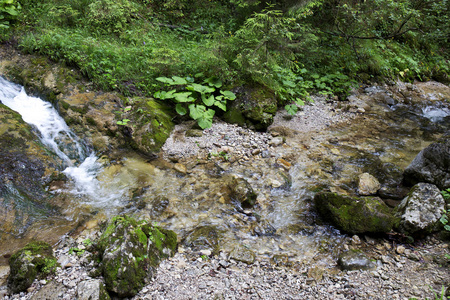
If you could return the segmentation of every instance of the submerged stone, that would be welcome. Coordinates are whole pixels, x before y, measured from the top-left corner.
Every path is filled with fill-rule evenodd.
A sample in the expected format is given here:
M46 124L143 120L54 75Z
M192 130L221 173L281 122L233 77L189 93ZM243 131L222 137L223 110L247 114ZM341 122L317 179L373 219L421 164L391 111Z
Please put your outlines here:
M243 262L248 264L252 264L255 260L255 253L251 250L240 244L239 243L231 252L229 258L234 260Z
M338 262L339 265L342 270L368 270L373 269L377 266L363 253L358 251L347 251L349 252L344 253L339 257Z
M229 177L227 184L229 191L229 196L231 200L236 202L237 204L243 208L250 208L254 206L256 202L257 194L256 194L248 181L243 178L233 177Z
M173 255L176 252L177 240L176 234L172 231L163 229L143 221L139 222L127 216L119 216L113 218L97 242L97 248L101 256L101 267L107 290L112 291L120 297L132 297L155 275L155 271L161 260Z
M51 246L44 242L33 242L28 244L23 248L15 253L9 260L10 269L10 273L7 284L8 288L11 293L18 293L27 290L36 278L43 277L55 272L57 265L58 265L56 259L53 255L53 251Z
M409 194L399 205L397 214L401 219L399 226L400 230L409 234L420 232L428 232L432 231L442 215L445 207L445 201L438 188L434 185L426 183L419 183L412 188Z
M190 233L185 239L183 243L188 247L192 248L195 251L199 251L207 249L211 250L215 254L219 253L219 241L221 234L220 230L216 227L211 225L202 226L197 228Z
M315 205L317 210L323 218L330 221L339 228L346 232L355 234L360 233L385 233L391 231L397 220L394 216L390 208L378 197L352 197L329 192L319 192L314 198Z

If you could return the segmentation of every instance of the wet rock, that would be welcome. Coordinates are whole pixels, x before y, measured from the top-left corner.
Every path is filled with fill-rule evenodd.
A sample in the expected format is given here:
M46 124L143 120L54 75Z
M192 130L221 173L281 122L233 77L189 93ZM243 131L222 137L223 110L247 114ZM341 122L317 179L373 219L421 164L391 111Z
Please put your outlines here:
M113 218L95 245L101 257L101 262L102 274L105 280L107 290L114 292L120 297L130 297L135 295L147 282L151 278L155 275L155 270L161 260L166 258L174 254L176 250L177 240L176 234L172 231L166 230L152 225L146 222L139 222L127 216L121 216Z
M176 163L174 166L174 170L175 170L180 173L185 174L187 173L187 169L185 165L180 163Z
M358 251L347 251L349 252L344 253L339 257L338 262L339 265L342 270L368 270L373 269L377 266L363 253Z
M191 248L195 251L199 251L207 249L211 250L213 254L219 253L219 240L221 235L220 230L216 227L211 225L202 226L197 228L188 235L183 242L186 246Z
M186 131L185 136L188 137L202 137L203 135L203 131L199 129L190 129Z
M79 283L77 289L78 300L109 300L110 298L107 292L104 284L101 280L97 279L92 279L90 280L86 280Z
M355 234L359 233L370 232L374 233L381 232L389 232L394 226L396 219L388 206L378 197L352 197L329 192L319 192L314 198L316 208L323 218L331 221L334 225L347 232Z
M380 182L373 176L368 173L364 173L360 175L359 176L358 194L366 196L369 195L375 195L380 188L381 186Z
M409 185L413 185L420 182L425 182L435 184L440 190L450 188L450 132L447 132L441 139L422 150L414 159L404 172L404 182Z
M419 183L412 188L409 194L399 205L397 214L401 219L399 226L400 230L410 234L420 232L429 232L433 230L435 225L440 218L445 207L445 202L438 188L434 185L426 183Z
M231 251L229 258L234 260L243 262L248 264L252 264L255 260L255 253L251 250L239 244Z
M57 266L57 262L53 254L51 246L44 242L33 242L28 244L23 248L15 253L9 260L10 269L10 273L7 284L11 293L16 293L26 291L31 285L36 278L43 277L55 272Z
M278 136L273 138L269 141L269 145L277 147L278 146L282 145L284 141L283 138L283 137Z
M236 202L243 208L250 208L254 206L256 202L257 195L254 191L250 184L243 178L229 177L228 181L227 186L229 190L229 195L232 201Z

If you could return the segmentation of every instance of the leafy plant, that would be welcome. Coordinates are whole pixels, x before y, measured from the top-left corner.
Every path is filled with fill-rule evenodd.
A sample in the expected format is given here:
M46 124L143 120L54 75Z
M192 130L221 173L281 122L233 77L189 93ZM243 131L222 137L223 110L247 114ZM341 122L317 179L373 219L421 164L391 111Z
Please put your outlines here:
M189 116L193 119L197 121L198 125L203 129L211 127L213 118L215 114L215 107L220 109L226 111L227 101L231 101L236 98L235 94L230 91L220 89L223 84L221 80L215 77L206 78L201 84L194 82L194 78L190 77L182 78L175 75L170 78L166 77L157 77L156 80L163 83L168 87L173 86L176 88L168 91L160 90L155 93L153 97L164 100L169 99L176 103L175 108L176 112L180 115L186 115L189 111ZM202 74L197 74L198 78Z
M126 126L130 120L130 119L125 118L121 118L123 119L116 122L119 125ZM128 106L124 108L123 111L119 111L115 112L118 113L122 115L122 114L126 113L132 109L132 107L130 106Z
M20 3L15 0L0 0L0 29L5 28L3 29L9 28L10 22L10 21L18 16L21 9L21 7Z

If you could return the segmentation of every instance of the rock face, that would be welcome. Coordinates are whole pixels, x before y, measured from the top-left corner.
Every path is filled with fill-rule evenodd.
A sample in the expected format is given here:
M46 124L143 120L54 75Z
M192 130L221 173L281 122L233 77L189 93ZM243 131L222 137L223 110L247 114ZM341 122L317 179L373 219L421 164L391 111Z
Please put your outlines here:
M349 233L382 233L389 232L393 227L396 222L396 219L387 205L379 197L354 197L341 195L329 192L322 192L317 194L314 198L315 205L317 210L323 218L330 221L339 228Z
M413 185L420 182L425 182L435 184L440 190L450 188L450 132L447 132L441 139L422 150L405 170L404 173L404 182L409 185Z
M51 181L57 179L61 174L60 172L63 168L63 162L55 155L51 153L42 145L30 126L24 122L19 114L0 104L0 220L0 240L4 238L4 234L10 234L17 235L22 233L31 223L32 218L40 213L47 214L50 208L45 205L49 196L45 188Z
M375 195L380 188L381 186L380 182L373 176L371 174L367 173L362 173L364 174L359 175L359 180L358 193L361 195Z
M24 291L29 287L30 287L34 280L39 277L43 277L52 273L56 270L57 262L53 254L51 246L44 242L34 242L28 244L12 256L9 261L10 267L10 273L7 285L11 293L18 293Z
M146 222L139 222L127 216L113 218L97 242L97 248L101 257L101 262L102 274L105 280L107 290L112 291L120 297L130 297L135 295L155 274L155 270L161 260L175 254L177 243L177 236L173 231L161 229Z
M431 231L442 215L445 206L445 202L438 188L434 185L426 183L419 183L412 188L409 194L399 205L397 215L401 217L400 225L399 226L400 230L410 234L421 232L427 232Z

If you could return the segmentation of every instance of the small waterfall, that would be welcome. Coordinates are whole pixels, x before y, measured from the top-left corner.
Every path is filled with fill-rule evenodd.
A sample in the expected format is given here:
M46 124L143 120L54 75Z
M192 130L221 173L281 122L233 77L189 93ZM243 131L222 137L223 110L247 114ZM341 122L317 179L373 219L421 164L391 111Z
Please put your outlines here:
M55 153L66 163L67 168L62 172L72 179L72 188L70 192L82 201L97 207L112 207L117 206L120 202L121 192L111 192L109 188L97 180L97 175L102 171L102 165L98 161L95 153L91 152L82 142L70 129L62 118L49 102L44 101L39 98L28 96L22 86L10 82L0 77L0 102L21 115L23 120L37 129L37 133L43 144Z
M426 107L422 109L424 117L428 118L429 119L433 122L439 122L441 121L448 116L450 116L450 110L446 107L426 106Z
M68 127L64 120L52 106L50 103L35 97L31 97L27 95L23 87L9 82L0 77L0 101L11 109L19 113L25 122L35 127L38 131L41 141L66 162L68 166L72 166L77 163L81 163L88 155L88 150L84 147L79 139Z

